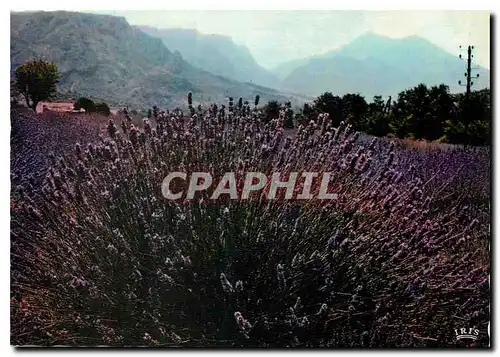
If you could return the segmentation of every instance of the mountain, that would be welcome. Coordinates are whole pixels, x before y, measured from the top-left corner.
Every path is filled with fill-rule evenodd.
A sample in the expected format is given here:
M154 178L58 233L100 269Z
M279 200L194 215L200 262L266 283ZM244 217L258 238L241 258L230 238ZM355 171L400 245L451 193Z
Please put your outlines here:
M338 94L358 92L370 100L374 95L395 96L401 91L425 82L429 86L444 83L450 86L452 92L464 91L464 88L458 85L458 79L464 81L465 62L426 40L417 36L395 39L370 33L359 37L350 43L336 50L306 59L287 62L275 68L275 72L283 78L282 89L312 95L318 95L326 91ZM490 86L490 71L484 68L479 68L473 72L480 75L479 79L475 80L474 89L480 89Z
M161 40L146 34L139 29L129 25L123 17L61 11L55 12L33 12L11 13L11 73L18 66L35 57L41 57L56 63L62 76L58 87L63 91L74 92L87 96L99 98L123 105L127 104L138 109L151 108L154 104L163 107L170 105L185 105L187 92L192 91L194 102L206 102L223 101L230 95L238 99L240 95L251 102L257 93L264 103L269 100L283 101L287 98L275 90L218 76L193 66L185 61L178 51L173 52L168 49Z
M230 37L219 35L204 35L195 30L187 29L161 29L145 26L138 27L144 32L150 35L161 39L168 49L174 50L178 50L186 61L195 66L215 74L243 82L250 82L272 88L278 88L280 80L276 76L259 65L253 57L249 50L246 46L235 44Z
M313 57L308 57L306 58L301 58L284 62L278 65L271 69L271 72L275 75L282 81L289 75L297 68L301 67L307 64L309 60L315 58Z

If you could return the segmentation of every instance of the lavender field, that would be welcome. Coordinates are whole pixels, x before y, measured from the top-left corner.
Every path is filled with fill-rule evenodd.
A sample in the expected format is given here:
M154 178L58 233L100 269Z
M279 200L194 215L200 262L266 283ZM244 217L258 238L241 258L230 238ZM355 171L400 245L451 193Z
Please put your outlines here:
M344 123L334 129L325 113L290 135L284 131L284 111L267 125L259 120L258 109L247 105L232 112L214 107L188 118L178 110L162 112L143 123L86 115L49 114L42 117L22 109L11 109L11 291L11 342L15 345L202 347L444 348L489 347L490 310L490 147L467 148L434 146L414 147L396 139L366 137ZM331 187L339 199L323 203L316 201L229 201L219 204L172 202L162 197L161 184L167 173L180 168L189 171L209 169L213 172L332 172ZM470 328L479 330L476 341L458 341L455 329Z

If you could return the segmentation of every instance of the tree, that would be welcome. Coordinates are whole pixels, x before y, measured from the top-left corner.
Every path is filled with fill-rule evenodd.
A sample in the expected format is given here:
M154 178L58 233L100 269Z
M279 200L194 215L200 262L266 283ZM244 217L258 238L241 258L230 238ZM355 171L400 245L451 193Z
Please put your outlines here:
M342 114L343 118L349 119L349 121L353 126L357 130L361 130L365 131L365 125L364 121L369 108L363 96L356 94L345 94L342 98Z
M259 103L260 99L260 95L256 95L254 103L255 105L255 107L257 107Z
M106 103L102 102L103 103L97 103L96 106L96 112L102 114L106 116L109 116L110 114L110 109L108 105Z
M330 118L332 122L332 127L339 127L340 122L344 120L342 106L342 100L339 96L335 96L330 92L326 92L317 98L316 98L314 102L314 109L319 113L328 113Z
M192 99L192 94L190 91L188 94L188 106L190 111L190 115L193 116L195 113L195 111L192 105L193 104Z
M491 91L487 89L470 92L468 112L471 118L465 123L463 118L466 114L467 108L466 95L462 93L454 96L455 114L443 122L443 129L444 133L442 141L453 143L458 143L476 145L491 145L491 126L492 122L491 101Z
M96 106L94 102L90 99L85 97L82 97L78 99L74 105L74 108L75 110L79 110L83 108L86 112L95 112L96 110Z
M394 118L392 118L392 125L396 134L400 137L412 136L417 139L436 140L442 137L444 133L444 123L455 115L453 99L449 92L449 87L443 84L429 88L422 83L417 86L399 93L397 102L394 107Z
M452 96L449 92L449 86L442 84L440 85L431 87L429 91L430 111L430 120L424 124L426 124L426 133L425 138L429 140L436 140L442 137L444 133L444 124L446 120L455 115L455 107Z
M377 136L382 137L380 136L385 136L391 132L390 123L390 119L387 113L377 111L368 116L364 122L364 126L363 131L371 135Z
M34 110L36 110L37 104L41 101L48 100L54 97L56 93L56 85L60 77L56 63L44 61L40 59L36 59L19 66L15 71L15 84L16 88L24 97L28 106Z
M277 119L279 116L280 110L280 106L278 102L276 101L270 101L263 107L262 112L262 120L266 123L272 120L273 119Z
M285 105L285 114L284 127L287 128L291 129L294 128L294 111L293 113L291 102L288 101Z
M303 107L302 113L304 117L308 120L308 123L310 120L314 120L317 118L318 114L314 107L307 103L305 103Z
M74 110L80 110L82 107L88 113L99 113L107 116L111 113L109 107L106 103L102 102L95 103L94 101L90 99L85 97L80 97L74 105ZM132 110L131 114L137 115L138 114L136 110ZM124 113L129 111L124 108Z
M426 127L431 119L430 112L430 103L429 90L425 84L420 84L413 88L400 92L398 96L398 100L395 105L394 112L396 117L394 123L394 129L398 137L412 136L417 139L425 138L426 132Z
M384 112L385 104L384 106L384 101L380 95L378 95L373 97L373 101L369 104L369 114L371 115L375 115L376 113L380 113Z
M312 120L316 120L318 114L315 109L314 107L307 103L304 103L303 109L299 111L296 116L296 120L298 124L302 125L306 125Z

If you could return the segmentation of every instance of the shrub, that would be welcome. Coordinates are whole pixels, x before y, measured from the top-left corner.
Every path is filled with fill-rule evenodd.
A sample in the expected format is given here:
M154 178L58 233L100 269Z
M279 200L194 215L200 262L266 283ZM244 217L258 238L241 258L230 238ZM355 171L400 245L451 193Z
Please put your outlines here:
M95 103L94 101L90 99L85 97L80 97L74 105L74 110L78 110L82 108L88 113L98 113L107 116L111 115L110 114L110 109L107 104L103 102L99 102ZM135 115L137 115L137 111L135 111Z
M81 97L75 102L74 107L75 110L79 110L83 108L86 112L95 112L96 110L96 106L93 100L90 99L85 97Z
M212 106L209 112L186 121L178 111L158 116L154 131L147 120L143 131L125 122L123 132L111 120L107 128L109 136L87 146L77 145L74 151L54 162L41 189L26 183L12 213L12 339L15 344L68 344L128 346L335 347L458 347L453 330L459 326L473 326L482 331L477 346L488 346L489 297L488 223L481 205L466 204L451 195L443 206L434 197L443 187L430 185L434 180L441 184L439 171L426 171L419 152L405 151L391 141L373 139L365 143L345 122L333 130L327 114L306 126L299 126L294 137L283 136L283 116L264 124L250 115L235 115ZM159 189L166 174L181 167L188 171L210 168L216 175L228 171L332 171L332 189L340 198L323 205L290 201L278 203L259 200L246 203L235 201L217 205L165 201ZM424 173L438 176L427 180ZM409 166L407 159L421 165Z

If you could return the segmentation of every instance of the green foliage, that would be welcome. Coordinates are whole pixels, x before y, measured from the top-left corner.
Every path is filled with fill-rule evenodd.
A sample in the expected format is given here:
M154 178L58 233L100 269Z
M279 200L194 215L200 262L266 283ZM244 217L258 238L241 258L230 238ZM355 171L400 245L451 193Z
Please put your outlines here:
M367 115L369 107L365 100L361 95L357 94L347 94L342 97L341 104L341 108L343 117L350 119L347 121L352 125L355 130L361 130L365 129L365 122L364 124L365 116Z
M96 110L96 105L93 100L90 99L85 97L80 97L74 105L74 109L77 110L79 110L83 108L86 112L95 112Z
M444 123L453 113L453 96L449 93L449 89L447 85L434 86L430 88L423 84L421 84L416 87L404 91L399 94L397 103L395 105L395 114L397 123L395 126L398 137L405 137L410 133L417 139L436 140L443 135L443 127Z
M102 102L103 103L97 103L96 106L96 112L102 114L106 116L110 115L110 109L108 105L106 103Z
M260 96L258 95L256 95L254 104L256 105L254 106L258 106L260 100Z
M289 129L294 128L294 113L290 102L287 102L285 105L285 114L284 127Z
M56 93L56 85L60 77L56 63L45 61L41 59L36 59L19 66L15 71L15 87L18 92L24 96L27 105L34 110L40 101L51 99Z
M391 98L385 103L381 96L375 96L371 103L367 103L360 94L347 94L341 97L328 92L321 95L315 100L312 106L306 103L298 117L298 123L304 124L317 118L318 113L324 112L329 114L332 126L337 127L343 121L349 122L355 130L378 136L384 136L392 134L400 138L410 138L432 141L437 140L457 144L486 145L490 144L491 130L491 97L489 89L472 92L468 101L465 94L450 94L449 87L443 84L437 86L427 87L424 83L406 90L399 93L397 101L391 107Z
M459 94L455 96L455 115L454 120L448 120L445 122L444 135L441 140L452 143L464 143L472 145L489 145L491 142L491 126L492 122L491 103L491 92L488 88L483 90L471 92L468 103L465 94Z
M315 107L307 103L305 103L302 110L302 114L300 124L304 125L308 124L310 120L313 120L317 118L318 114Z
M388 135L391 131L390 124L390 119L388 115L381 112L377 112L372 114L367 117L364 124L365 126L365 131L370 134L375 136L379 136L379 137Z
M277 119L279 116L280 108L280 104L276 101L270 101L263 107L262 112L261 120L266 123L273 119Z
M74 109L79 111L82 107L87 113L98 113L102 114L106 116L110 115L110 111L109 107L106 103L102 102L97 102L97 103L90 99L85 97L80 97L74 105ZM137 115L137 111L135 111L135 115Z
M334 96L331 92L326 92L318 97L314 102L314 107L317 112L328 113L333 126L335 127L339 126L340 122L346 119L343 115L344 113L342 109L342 98L338 96Z

